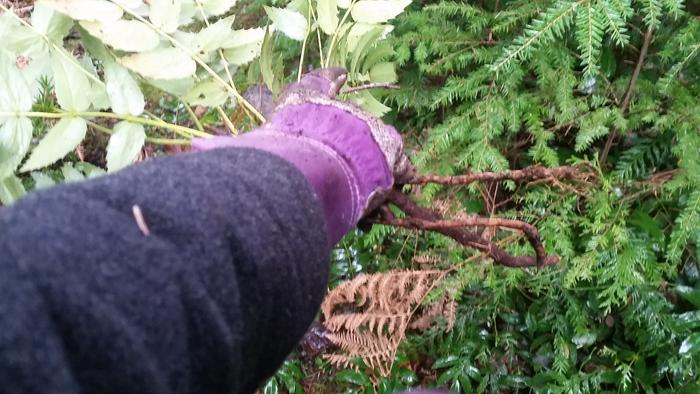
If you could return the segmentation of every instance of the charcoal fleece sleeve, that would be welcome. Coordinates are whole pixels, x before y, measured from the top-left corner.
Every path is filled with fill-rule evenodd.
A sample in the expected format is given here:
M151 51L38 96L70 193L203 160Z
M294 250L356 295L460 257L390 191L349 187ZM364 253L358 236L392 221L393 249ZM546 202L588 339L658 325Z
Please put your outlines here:
M227 148L153 160L105 177L37 192L0 211L0 393L207 393L252 393L264 378L272 374L301 337L315 315L326 286L328 271L328 243L322 211L305 178L294 166L272 154L245 148ZM145 235L135 219L132 208L136 204L151 235Z

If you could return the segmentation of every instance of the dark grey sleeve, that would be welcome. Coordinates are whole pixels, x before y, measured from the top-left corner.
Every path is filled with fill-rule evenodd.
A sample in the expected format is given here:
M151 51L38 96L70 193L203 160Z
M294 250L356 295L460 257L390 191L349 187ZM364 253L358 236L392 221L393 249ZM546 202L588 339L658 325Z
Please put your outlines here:
M60 186L34 193L10 207L0 209L0 393L253 393L263 379L273 373L312 322L326 287L329 254L322 212L303 175L277 156L249 149L230 148L153 160L95 180ZM145 235L132 211L137 204L150 235Z

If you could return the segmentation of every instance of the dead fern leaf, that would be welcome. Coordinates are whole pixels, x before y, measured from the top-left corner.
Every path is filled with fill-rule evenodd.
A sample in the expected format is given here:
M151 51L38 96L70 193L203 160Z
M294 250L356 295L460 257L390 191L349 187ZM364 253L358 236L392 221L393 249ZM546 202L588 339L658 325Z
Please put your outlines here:
M419 271L393 271L375 274L362 274L350 281L344 283L329 292L321 308L324 319L324 325L331 331L326 337L340 348L338 353L324 355L331 363L343 367L352 366L355 359L360 358L370 367L376 369L383 375L388 374L395 356L396 351L412 321L414 314L426 296L439 280L447 273L440 270L421 270ZM447 301L442 297L436 305L429 307L431 321L435 316L448 313ZM427 316L425 311L421 316Z

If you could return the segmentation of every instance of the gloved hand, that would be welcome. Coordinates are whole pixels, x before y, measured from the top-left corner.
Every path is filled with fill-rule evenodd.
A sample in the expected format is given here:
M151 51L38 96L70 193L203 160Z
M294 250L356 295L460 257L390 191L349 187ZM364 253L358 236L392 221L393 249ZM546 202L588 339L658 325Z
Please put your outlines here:
M257 129L238 137L217 137L209 139L193 139L194 150L205 150L224 147L249 147L274 153L296 166L306 177L323 206L330 242L335 243L363 217L381 204L385 195L394 185L410 178L414 170L404 153L402 139L395 129L351 103L334 99L347 79L347 72L341 68L329 68L316 70L305 75L300 82L289 85L282 93L274 110L267 123Z

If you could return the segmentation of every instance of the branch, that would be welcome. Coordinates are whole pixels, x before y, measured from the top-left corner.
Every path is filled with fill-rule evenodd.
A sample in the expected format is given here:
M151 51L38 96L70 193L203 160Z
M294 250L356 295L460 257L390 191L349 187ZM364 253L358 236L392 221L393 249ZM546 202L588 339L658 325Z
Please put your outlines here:
M388 195L387 200L407 214L408 219L398 219L385 213L389 210L384 210L383 218L375 222L385 224L414 229L432 230L448 236L464 246L473 248L485 253L498 264L510 267L548 266L557 264L560 259L556 256L546 256L545 252L540 240L539 234L534 226L518 221L502 219L474 218L455 220L443 220L439 214L429 209L420 207L407 196L395 190ZM535 250L537 256L512 256L490 241L483 238L475 232L459 228L465 226L478 226L482 226L514 228L524 232Z
M399 85L388 83L370 83L354 87L350 87L340 92L345 94L349 93L353 93L359 91L370 89L379 88L388 89L392 89L396 90L401 88Z
M637 81L647 54L652 39L653 31L650 27L644 35L644 38L637 62L624 97L620 107L623 113L626 114L631 103L631 100L635 90ZM606 161L615 139L615 133L610 132L600 157L601 167Z
M533 167L505 172L487 172L453 176L424 175L416 177L408 182L410 184L419 184L434 183L448 185L467 185L476 181L501 181L506 179L515 181L547 179L551 178L560 179L574 179L580 177L581 173L576 167L568 166L553 168Z

